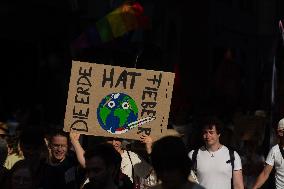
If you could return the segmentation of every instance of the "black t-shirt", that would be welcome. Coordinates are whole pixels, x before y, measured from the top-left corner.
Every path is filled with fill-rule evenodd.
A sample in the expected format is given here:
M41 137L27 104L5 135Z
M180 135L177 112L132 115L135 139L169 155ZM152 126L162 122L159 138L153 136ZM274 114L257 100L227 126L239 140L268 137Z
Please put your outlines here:
M6 186L4 185L7 184L8 174L8 170L3 166L1 167L0 168L0 186L2 187Z
M75 158L69 157L67 156L64 161L57 165L52 165L48 163L45 163L43 170L43 172L41 186L44 189L71 189L75 189L79 188L78 167L78 163Z

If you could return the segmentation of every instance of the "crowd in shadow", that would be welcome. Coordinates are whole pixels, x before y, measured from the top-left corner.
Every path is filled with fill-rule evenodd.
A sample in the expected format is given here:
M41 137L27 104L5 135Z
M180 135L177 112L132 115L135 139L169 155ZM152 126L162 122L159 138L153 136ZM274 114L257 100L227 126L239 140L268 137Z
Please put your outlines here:
M50 125L45 127L28 122L23 119L12 122L0 123L0 148L1 156L0 184L1 188L29 188L33 189L44 188L118 188L128 189L133 188L141 189L156 188L208 188L204 181L201 168L203 153L207 153L211 157L217 156L220 150L224 150L230 160L228 150L233 149L235 153L234 158L235 164L233 169L234 173L241 170L241 187L235 186L231 188L252 188L265 163L266 155L258 139L254 138L249 138L243 133L242 137L238 137L232 125L226 125L220 122L222 129L222 133L216 126L219 122L205 123L205 116L181 128L179 124L171 126L179 132L179 136L167 136L154 142L150 136L142 135L140 140L129 140L113 137L115 138L81 135L73 131L69 133L63 132L63 125ZM212 132L215 132L216 144L211 145L208 138L212 137ZM263 188L271 188L270 180L264 184ZM195 158L193 154L195 150L199 150ZM230 172L228 178L236 178ZM206 129L202 125L212 125ZM196 170L196 160L198 165Z

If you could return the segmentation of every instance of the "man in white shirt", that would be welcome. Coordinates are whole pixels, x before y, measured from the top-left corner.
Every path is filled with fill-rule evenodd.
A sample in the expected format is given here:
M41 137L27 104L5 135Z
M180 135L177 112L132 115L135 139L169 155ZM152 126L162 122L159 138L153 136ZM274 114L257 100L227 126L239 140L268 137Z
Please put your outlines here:
M264 168L260 174L259 175L253 187L253 189L255 189L259 188L265 183L269 176L274 166L276 171L275 174L275 181L276 189L282 189L284 186L284 149L283 151L284 143L284 118L279 121L277 131L280 141L280 143L272 147L267 157L265 162L266 164Z
M192 150L189 154L189 158L192 159L194 164L196 175L200 184L208 189L231 189L232 184L234 189L244 189L241 160L237 152L232 152L233 159L231 156L228 148L220 143L219 139L221 134L221 124L218 119L211 117L207 119L203 125L202 130L202 134L205 145L198 149L198 151Z

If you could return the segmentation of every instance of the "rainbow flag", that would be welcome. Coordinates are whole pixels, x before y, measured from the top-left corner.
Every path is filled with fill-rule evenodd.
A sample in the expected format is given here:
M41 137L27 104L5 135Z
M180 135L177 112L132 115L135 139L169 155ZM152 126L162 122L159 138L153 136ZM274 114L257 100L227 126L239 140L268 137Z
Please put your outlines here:
M137 2L133 3L128 2L123 4L108 14L101 19L97 21L95 25L89 28L84 32L72 43L73 47L78 48L86 48L108 42L114 40L114 39L122 36L131 31L142 28L147 28L149 21L148 17L143 15L144 11L143 7Z

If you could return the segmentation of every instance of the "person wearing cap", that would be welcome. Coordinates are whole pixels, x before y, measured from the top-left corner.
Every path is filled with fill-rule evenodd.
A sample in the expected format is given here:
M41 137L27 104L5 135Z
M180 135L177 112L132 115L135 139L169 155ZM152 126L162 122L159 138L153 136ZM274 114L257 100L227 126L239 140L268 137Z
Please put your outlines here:
M265 165L262 171L257 178L253 186L253 189L257 189L262 187L261 186L265 183L273 169L274 166L275 168L275 183L276 189L282 189L284 186L284 149L283 151L284 143L284 118L283 118L278 122L277 134L279 138L279 144L276 145L271 148L267 156L265 163Z

